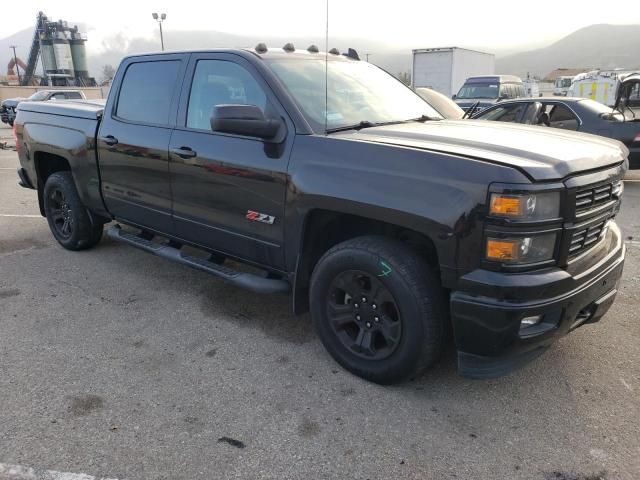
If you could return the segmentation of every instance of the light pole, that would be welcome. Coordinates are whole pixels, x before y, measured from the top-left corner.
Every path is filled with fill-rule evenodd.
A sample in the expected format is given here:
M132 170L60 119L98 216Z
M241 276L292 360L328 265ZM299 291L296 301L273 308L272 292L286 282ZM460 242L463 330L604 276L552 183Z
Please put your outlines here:
M365 53L367 63L368 61L369 63L369 56L374 54L369 53Z
M154 12L153 14L152 12L152 17L157 21L159 25L160 32L161 46L163 52L164 50L164 45L163 36L162 23L166 18L166 14L164 13L159 14Z
M21 78L16 52L16 46L14 45L8 47L13 50L14 57L14 61L17 74L18 78L18 84L21 85Z

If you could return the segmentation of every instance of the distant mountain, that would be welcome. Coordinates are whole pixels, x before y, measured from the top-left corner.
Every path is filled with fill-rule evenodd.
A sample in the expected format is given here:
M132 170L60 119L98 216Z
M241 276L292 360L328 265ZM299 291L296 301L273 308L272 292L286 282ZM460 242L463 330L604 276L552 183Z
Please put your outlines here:
M496 59L496 73L505 74L514 74L524 77L528 73L543 77L553 70L560 67L573 68L605 69L622 68L640 68L640 25L616 25L598 24L583 28L546 47L502 57Z

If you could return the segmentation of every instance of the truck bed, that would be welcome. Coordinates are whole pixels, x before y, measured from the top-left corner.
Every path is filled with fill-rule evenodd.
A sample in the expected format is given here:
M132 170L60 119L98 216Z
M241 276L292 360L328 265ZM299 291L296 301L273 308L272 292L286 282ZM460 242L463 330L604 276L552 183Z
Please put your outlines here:
M18 109L22 111L27 111L37 113L41 113L96 120L101 117L104 110L105 100L55 100L57 101L37 102L20 102Z
M21 102L18 106L16 121L17 131L25 148L35 154L23 157L23 167L31 185L37 188L38 171L45 171L58 162L63 161L67 163L73 175L79 195L84 205L97 213L106 215L100 192L98 161L96 150L96 136L104 108L104 101L96 100L62 100L60 101L34 102Z

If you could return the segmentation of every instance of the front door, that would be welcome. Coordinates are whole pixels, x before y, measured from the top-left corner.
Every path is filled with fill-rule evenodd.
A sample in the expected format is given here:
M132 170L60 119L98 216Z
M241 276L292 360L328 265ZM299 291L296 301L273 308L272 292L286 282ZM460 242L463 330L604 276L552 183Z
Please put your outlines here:
M189 56L177 54L149 57L137 57L121 67L119 77L115 81L115 85L120 85L119 90L110 95L99 131L97 144L103 197L108 210L116 217L124 221L164 233L172 233L170 178L168 168L168 148L172 129L175 123L179 90Z
M177 125L172 135L169 148L175 231L184 239L230 256L240 257L261 265L277 268L284 268L283 236L285 192L287 183L287 164L293 140L293 128L284 111L262 78L244 58L232 54L199 54L191 57L180 104ZM256 138L211 131L210 120L214 106L221 104L244 104L255 105L262 109L266 117L279 119L287 125L287 133L275 143Z

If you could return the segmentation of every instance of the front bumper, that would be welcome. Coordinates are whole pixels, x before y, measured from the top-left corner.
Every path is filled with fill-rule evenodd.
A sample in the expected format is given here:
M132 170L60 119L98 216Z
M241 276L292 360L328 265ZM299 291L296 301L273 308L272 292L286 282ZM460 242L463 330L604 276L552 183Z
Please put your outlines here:
M612 222L606 238L592 250L601 252L602 258L584 270L551 268L544 271L515 274L477 270L462 278L463 291L454 291L451 296L451 315L458 352L458 367L460 374L473 378L495 378L518 368L541 354L557 339L583 324L596 322L604 315L614 301L624 265L625 248L620 229ZM542 315L542 322L535 326L520 330L522 318ZM585 263L594 252L587 252Z

